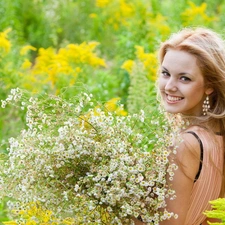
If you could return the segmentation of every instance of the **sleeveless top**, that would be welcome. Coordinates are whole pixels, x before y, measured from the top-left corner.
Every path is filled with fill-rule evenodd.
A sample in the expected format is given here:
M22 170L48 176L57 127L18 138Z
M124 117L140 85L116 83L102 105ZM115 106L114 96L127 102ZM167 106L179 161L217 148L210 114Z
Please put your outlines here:
M205 221L207 217L202 213L207 210L211 210L211 206L208 201L219 198L219 196L221 189L222 182L223 164L224 155L223 150L223 137L218 135L214 135L202 128L194 126L186 132L193 134L197 139L200 145L200 151L201 149L200 157L202 161L199 166L199 171L196 177L190 199L190 204L185 223L184 225L199 225Z

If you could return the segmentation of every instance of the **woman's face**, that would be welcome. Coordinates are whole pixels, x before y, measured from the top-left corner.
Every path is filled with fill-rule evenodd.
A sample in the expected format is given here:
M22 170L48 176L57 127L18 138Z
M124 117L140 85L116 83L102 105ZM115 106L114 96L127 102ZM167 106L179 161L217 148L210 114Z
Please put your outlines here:
M202 114L202 106L207 94L208 96L213 90L210 88L206 89L204 79L200 69L197 64L197 60L195 56L187 52L179 50L169 49L166 54L164 58L162 63L161 68L159 79L159 87L162 98L164 105L166 111L170 113L181 113L185 115L193 115L198 116Z

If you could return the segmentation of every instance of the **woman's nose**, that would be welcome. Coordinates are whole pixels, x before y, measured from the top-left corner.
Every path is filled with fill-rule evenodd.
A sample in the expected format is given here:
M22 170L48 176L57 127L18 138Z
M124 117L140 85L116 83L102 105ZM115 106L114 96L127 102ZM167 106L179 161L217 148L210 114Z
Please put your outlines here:
M177 91L177 85L176 81L172 78L169 78L167 81L166 85L165 86L165 90L168 91L174 91L172 92Z

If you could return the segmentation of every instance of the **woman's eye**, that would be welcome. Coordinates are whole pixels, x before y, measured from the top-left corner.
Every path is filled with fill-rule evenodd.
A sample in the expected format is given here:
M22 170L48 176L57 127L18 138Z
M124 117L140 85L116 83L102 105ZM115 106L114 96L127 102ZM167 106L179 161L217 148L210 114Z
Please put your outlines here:
M191 79L189 77L183 76L179 78L183 81L191 81Z
M163 76L170 76L170 75L167 71L163 71L161 72Z

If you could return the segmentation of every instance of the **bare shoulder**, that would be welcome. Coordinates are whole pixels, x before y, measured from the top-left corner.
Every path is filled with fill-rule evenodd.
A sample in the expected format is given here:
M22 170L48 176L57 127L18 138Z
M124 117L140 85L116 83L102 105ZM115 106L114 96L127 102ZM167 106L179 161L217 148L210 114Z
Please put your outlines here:
M179 141L176 155L174 156L175 160L179 167L187 177L191 178L191 180L194 180L199 168L200 158L200 154L201 150L199 138L195 131L191 132L185 132L181 133L181 141Z
M199 156L200 154L200 144L201 140L198 134L198 131L197 133L195 129L194 131L190 130L192 131L187 131L180 134L181 136L180 142L178 144L178 150L179 148L178 154L194 154L195 156Z

